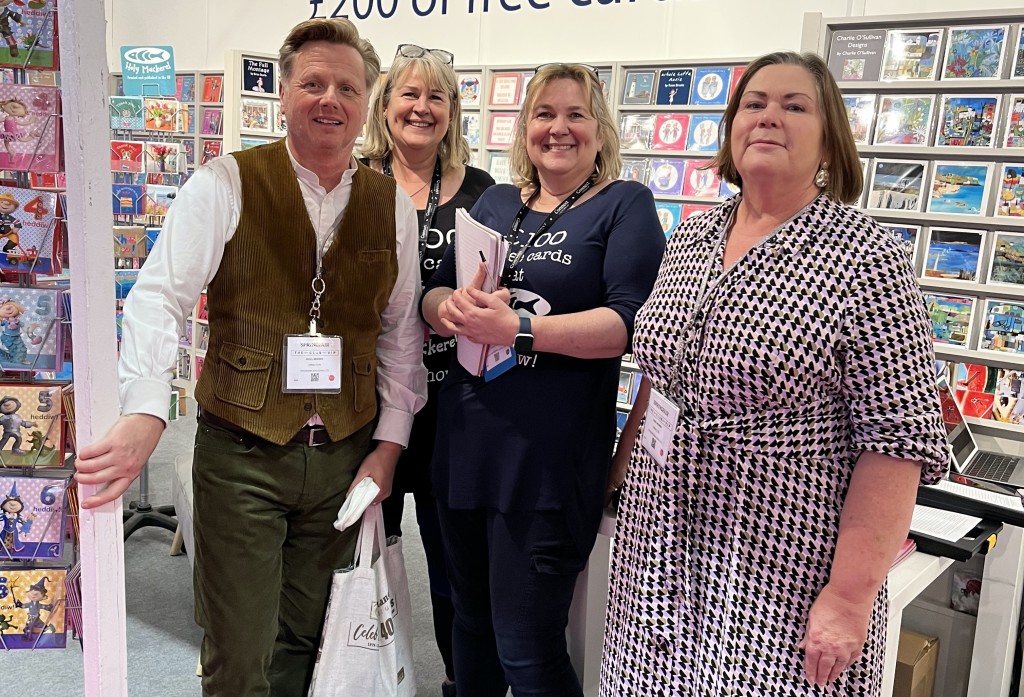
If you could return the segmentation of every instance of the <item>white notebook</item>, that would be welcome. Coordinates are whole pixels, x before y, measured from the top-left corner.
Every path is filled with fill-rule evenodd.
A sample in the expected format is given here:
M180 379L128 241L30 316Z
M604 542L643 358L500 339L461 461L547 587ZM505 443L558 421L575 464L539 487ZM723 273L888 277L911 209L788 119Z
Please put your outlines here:
M456 269L456 279L458 287L466 287L478 272L480 262L484 262L487 269L487 276L481 289L486 292L493 292L497 288L508 249L508 243L501 234L473 219L465 209L459 208L456 212L455 241ZM461 336L457 340L457 355L459 362L467 371L476 376L481 376L484 371L488 346L476 343Z

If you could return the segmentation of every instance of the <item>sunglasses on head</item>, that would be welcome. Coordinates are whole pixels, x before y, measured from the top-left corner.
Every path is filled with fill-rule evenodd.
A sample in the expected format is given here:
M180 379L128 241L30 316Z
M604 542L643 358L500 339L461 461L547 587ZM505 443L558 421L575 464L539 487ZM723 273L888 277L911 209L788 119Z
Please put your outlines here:
M429 54L441 60L449 65L454 65L454 56L451 52L441 49L429 48L425 48L412 44L400 44L395 55L407 58L419 58Z
M572 67L580 67L591 72L596 76L599 76L599 72L597 68L589 64L575 63L565 63L553 62L539 65L534 69L535 73L547 67L556 66L569 68Z

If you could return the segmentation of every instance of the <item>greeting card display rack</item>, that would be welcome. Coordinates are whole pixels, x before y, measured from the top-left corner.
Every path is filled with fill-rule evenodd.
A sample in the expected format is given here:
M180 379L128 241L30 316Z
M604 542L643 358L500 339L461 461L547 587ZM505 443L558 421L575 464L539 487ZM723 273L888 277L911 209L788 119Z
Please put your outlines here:
M1019 251L1024 249L1024 187L1021 180L1024 164L1024 49L1021 42L1024 13L1005 11L824 19L817 36L805 39L805 48L826 57L844 95L865 173L865 193L858 205L903 239L910 254L932 318L936 357L949 362L948 373L971 427L980 433L1024 441L1024 393L1024 274L1018 274Z

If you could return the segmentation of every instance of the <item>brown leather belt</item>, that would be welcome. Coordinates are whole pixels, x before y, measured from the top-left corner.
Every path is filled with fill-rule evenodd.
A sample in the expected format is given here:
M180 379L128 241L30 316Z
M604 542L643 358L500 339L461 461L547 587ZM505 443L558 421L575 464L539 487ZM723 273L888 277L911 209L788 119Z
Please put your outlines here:
M290 439L289 443L298 444L314 447L327 444L332 442L326 428L322 426L304 426ZM216 428L238 435L258 438L260 437L241 428L229 421L206 411L201 411L198 419Z

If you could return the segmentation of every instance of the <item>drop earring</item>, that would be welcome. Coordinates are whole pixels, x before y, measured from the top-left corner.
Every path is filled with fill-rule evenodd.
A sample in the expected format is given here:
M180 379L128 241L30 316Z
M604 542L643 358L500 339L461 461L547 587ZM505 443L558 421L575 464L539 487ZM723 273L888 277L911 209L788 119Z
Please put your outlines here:
M829 173L827 167L827 163L823 163L817 172L814 179L814 184L819 188L823 189L827 187L829 182Z

